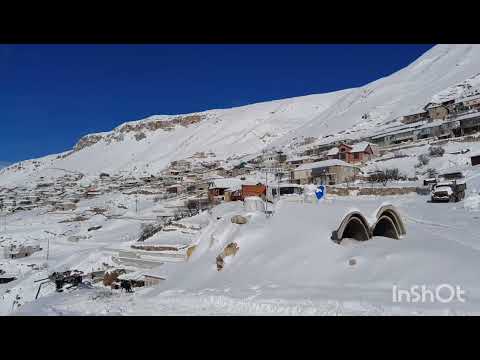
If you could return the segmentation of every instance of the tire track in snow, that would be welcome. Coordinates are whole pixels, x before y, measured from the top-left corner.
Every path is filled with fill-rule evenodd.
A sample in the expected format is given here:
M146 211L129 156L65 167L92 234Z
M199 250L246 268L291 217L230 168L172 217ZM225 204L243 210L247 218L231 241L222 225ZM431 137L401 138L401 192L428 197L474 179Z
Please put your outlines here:
M405 218L411 222L420 224L427 225L431 226L444 228L453 229L459 230L459 229L454 227L443 224L425 221L423 220L414 218L407 215L405 215Z
M461 231L464 229L437 223L434 223L413 218L409 216L405 216L406 219L411 222L414 223L430 226L434 228L439 228L448 229L456 231ZM437 236L441 237L447 240L453 241L463 246L473 250L480 251L480 247L472 245L471 243L467 243L459 240L457 236L449 236L443 232L438 232L434 231L433 234Z

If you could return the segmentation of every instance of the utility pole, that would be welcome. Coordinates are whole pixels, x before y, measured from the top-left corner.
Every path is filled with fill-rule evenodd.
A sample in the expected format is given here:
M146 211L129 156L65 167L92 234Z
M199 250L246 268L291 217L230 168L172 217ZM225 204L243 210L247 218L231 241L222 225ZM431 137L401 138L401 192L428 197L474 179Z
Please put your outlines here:
M49 249L50 237L47 237L47 252L46 257L47 267L47 271L48 269L49 253ZM58 235L54 233L49 231L44 230L44 232L50 235L54 236Z
M6 208L4 204L3 199L0 202L0 211L3 215L3 224L4 232L6 232L6 221L7 213ZM0 218L0 231L2 226L1 221L1 216ZM5 214L3 211L5 207Z
M266 193L265 195L267 195L268 189L268 172L269 171L265 170L266 179L265 183ZM267 210L268 212L268 205L267 196L265 196L265 216L268 217Z
M281 169L279 168L276 169L277 183L277 198L278 196L277 200L281 199L280 198L280 187L281 173Z
M137 189L135 201L136 209L136 214L138 214L138 191Z
M3 214L3 209L4 205L3 203L3 199L0 199L0 231L1 229L1 214Z

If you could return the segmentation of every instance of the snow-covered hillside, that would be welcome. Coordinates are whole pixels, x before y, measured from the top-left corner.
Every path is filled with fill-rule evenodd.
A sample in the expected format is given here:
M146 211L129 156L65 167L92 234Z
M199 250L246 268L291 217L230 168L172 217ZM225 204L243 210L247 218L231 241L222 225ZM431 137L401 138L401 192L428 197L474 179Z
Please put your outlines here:
M231 109L213 110L191 114L155 116L122 125L110 132L88 135L78 142L73 151L40 159L35 163L29 161L23 162L21 170L6 169L0 172L0 185L21 182L32 175L37 178L50 169L63 169L95 175L102 171L117 172L121 170L136 173L153 173L165 167L170 161L188 157L198 151L212 151L219 159L256 153L270 146L285 146L306 137L320 137L335 134L339 137L357 138L368 135L400 116L416 111L428 102L460 95L464 91L470 91L479 84L480 45L437 45L407 67L387 77L378 80L359 88L255 104Z
M415 186L414 191L401 195L360 195L358 188L344 195L335 192L346 184L327 188L326 200L318 202L313 193L302 196L291 194L268 204L256 197L256 208L247 201L224 201L197 212L187 212L189 200L206 198L205 182L213 176L208 165L198 174L189 174L169 182L184 165L177 164L164 176L153 176L174 160L184 159L199 152L204 153L191 161L194 169L198 162L254 156L266 148L280 147L289 155L296 152L305 138L316 137L319 143L343 138L360 139L398 121L398 117L417 111L430 101L439 101L474 93L480 84L480 45L438 45L403 70L360 88L261 103L235 108L179 115L158 115L121 125L111 131L85 136L69 151L19 163L0 170L0 194L5 205L17 209L0 212L0 276L0 314L55 315L117 314L138 315L194 315L254 314L301 315L480 314L480 289L477 270L480 259L480 238L478 231L480 204L480 166L472 166L470 155L480 152L480 141L474 136L441 140L445 154L418 166L419 156L427 154L438 141L430 139L398 145L361 165L364 172L396 168L409 179L393 182L391 187ZM421 188L428 170L444 171L453 169L464 172L467 186L465 199L461 202L440 204L431 203ZM392 300L393 285L406 289L420 285L431 288L442 284L459 286L466 291L467 302L433 303L398 303ZM363 214L372 233L369 241L356 241L347 236L340 243L332 240L332 231L338 230L344 215L356 210ZM128 269L126 276L142 276L160 279L155 285L136 288L134 293L125 293L97 279L95 273ZM380 223L378 211L387 203L396 207L407 230L396 237L384 231L376 234L371 225ZM86 275L84 285L57 293L49 275L76 269ZM228 183L258 182L263 173L253 169L243 180L223 180ZM41 247L25 257L14 255L31 243ZM354 185L373 188L377 185L359 180ZM307 194L316 185L306 185Z
M372 130L379 129L382 125L399 117L419 111L426 103L461 95L467 88L465 84L477 85L480 68L480 45L437 45L407 67L387 77L378 80L359 88L347 91L328 109L306 123L295 131L295 136L318 136L334 134L346 130L343 136L353 139L362 136L368 136ZM367 120L361 118L363 114L367 114Z

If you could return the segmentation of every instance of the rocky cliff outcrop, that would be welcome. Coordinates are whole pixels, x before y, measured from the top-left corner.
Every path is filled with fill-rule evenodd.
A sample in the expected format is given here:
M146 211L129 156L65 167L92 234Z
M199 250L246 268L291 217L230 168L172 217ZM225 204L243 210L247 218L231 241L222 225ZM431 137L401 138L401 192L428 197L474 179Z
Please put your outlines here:
M134 137L137 141L141 141L146 137L146 133L160 130L171 131L177 126L187 127L200 122L205 118L205 115L188 115L186 116L176 116L167 120L162 119L133 123L127 123L114 130L113 132L106 135L93 134L82 137L74 147L74 152L79 151L85 148L94 145L103 139L108 145L112 142L124 141L124 134L135 133Z

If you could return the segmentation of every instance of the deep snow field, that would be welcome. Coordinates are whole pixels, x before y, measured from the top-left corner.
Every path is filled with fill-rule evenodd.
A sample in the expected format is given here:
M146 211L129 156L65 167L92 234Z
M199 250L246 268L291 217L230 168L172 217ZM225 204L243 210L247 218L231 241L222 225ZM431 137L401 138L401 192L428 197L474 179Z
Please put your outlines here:
M90 289L79 289L61 294L55 293L53 285L42 290L39 300L33 301L38 287L33 281L46 277L46 270L33 270L25 265L46 263L45 249L21 260L0 260L0 267L18 274L18 280L0 286L0 314L29 315L407 315L411 314L442 315L480 314L480 285L478 280L480 257L480 235L478 228L480 217L480 168L461 163L467 155L446 155L434 160L439 170L455 165L463 169L467 177L467 192L465 200L457 203L429 203L429 197L415 194L388 197L360 196L343 197L328 195L326 200L318 203L282 200L275 204L275 214L268 218L261 212L247 213L242 202L224 203L207 212L179 221L201 229L188 235L157 234L154 241L158 243L197 244L197 248L188 262L166 262L154 271L168 278L155 288L136 288L133 294L110 290L99 283ZM7 234L1 233L0 238L24 238L43 239L42 248L46 248L47 237L51 237L48 267L49 272L75 268L86 272L101 267L102 262L112 264L112 255L134 243L139 232L140 219L147 219L167 204L155 203L146 196L140 202L138 215L127 209L120 218L111 219L98 215L83 223L57 223L61 220L71 218L73 214L42 215L40 211L18 213L7 218ZM399 240L379 237L363 242L345 239L338 245L329 238L346 213L356 209L371 220L380 206L387 203L394 205L401 214L407 233ZM417 285L432 288L442 284L458 286L465 291L466 303L455 300L449 303L393 303L392 286L404 289ZM225 258L225 268L217 272L215 258L229 242L237 242L240 251L234 256ZM133 199L114 200L112 194L80 204L86 208L110 201L125 203L131 210ZM75 243L66 240L69 234L86 234L85 228L102 224L102 229L91 233L91 237ZM444 147L448 152L463 148L476 149L478 143L452 143ZM246 225L231 224L231 216L241 214L250 219ZM396 166L408 168L409 157L396 160ZM21 306L12 306L17 293L20 297ZM65 235L52 237L43 230ZM425 150L420 147L414 156Z
M198 249L189 262L162 264L167 280L155 288L136 289L134 294L123 293L99 286L92 289L81 289L65 294L50 293L33 302L26 303L13 314L36 315L226 315L272 315L425 314L480 314L480 287L478 283L478 263L480 259L480 237L476 225L480 218L480 213L459 203L429 204L426 196L411 195L380 200L375 198L334 198L319 204L283 204L274 216L267 219L263 213L254 214L247 225L229 224L230 215L243 213L241 202L221 205L215 211ZM338 215L351 208L372 210L386 201L396 205L403 215L408 234L400 240L378 237L365 242L345 239L340 245L330 241L330 233L336 223L332 214ZM433 304L392 304L392 285L407 289L414 284L432 286L446 283L461 286L466 292L467 303ZM94 246L90 243L76 246L64 245L59 241L50 249L54 255L50 261L58 266L67 264L86 269L101 260L108 261L106 252L102 250L105 243ZM228 259L225 268L220 272L216 271L215 258L229 241L235 241L241 250L233 257ZM36 276L27 272L11 291L23 291L22 299L27 302L34 293L31 281L42 276L40 271ZM12 298L4 295L2 313L11 311ZM350 266L348 260L354 258L357 264ZM212 233L216 242L209 248ZM221 214L222 219L216 221L216 216Z

